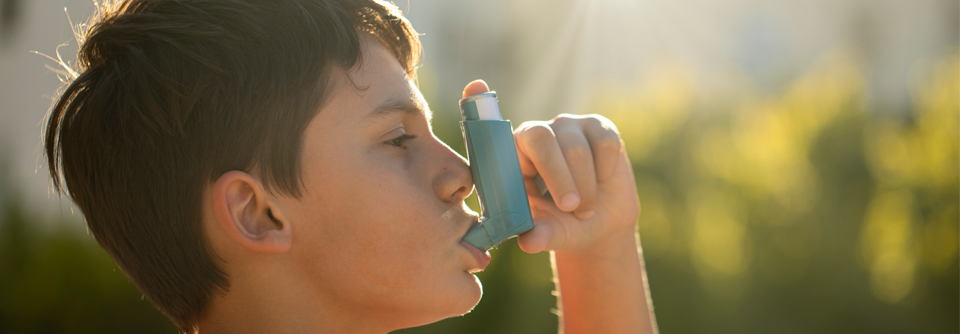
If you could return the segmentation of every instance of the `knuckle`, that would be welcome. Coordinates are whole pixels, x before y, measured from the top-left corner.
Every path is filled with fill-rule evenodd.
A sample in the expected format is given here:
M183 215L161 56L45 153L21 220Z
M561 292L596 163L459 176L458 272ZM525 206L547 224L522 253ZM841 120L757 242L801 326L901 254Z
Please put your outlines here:
M570 120L565 118L554 118L554 119L550 121L550 126L554 129L562 129L569 128L573 125L572 124Z
M551 119L555 122L559 121L562 122L568 122L573 120L579 117L579 116L567 113L562 113Z
M580 144L575 144L564 148L563 153L566 158L571 161L584 161L592 158L592 151L588 145Z
M615 124L610 120L604 116L596 114L591 115L592 125L601 128L606 132L610 132L615 135L619 136L618 130Z
M564 113L554 117L550 122L554 127L573 128L579 129L583 127L583 121L586 116Z
M552 129L548 126L541 123L533 123L527 125L523 130L523 138L528 142L538 142L548 140L554 137L554 133Z
M603 124L612 123L609 119L602 115L598 114L588 114L589 118L596 120L599 124Z
M619 153L622 147L622 143L619 137L615 135L607 135L609 136L604 136L596 140L594 144L596 150L602 152L606 154L613 153Z
M591 115L586 115L582 120L585 124L586 126L599 127L603 127L604 123L603 121L607 119L606 118L600 115L594 114L589 114Z
M614 135L618 137L620 136L619 131L615 124L611 121L607 120L607 121L602 124L604 124L604 128L605 130L610 132Z

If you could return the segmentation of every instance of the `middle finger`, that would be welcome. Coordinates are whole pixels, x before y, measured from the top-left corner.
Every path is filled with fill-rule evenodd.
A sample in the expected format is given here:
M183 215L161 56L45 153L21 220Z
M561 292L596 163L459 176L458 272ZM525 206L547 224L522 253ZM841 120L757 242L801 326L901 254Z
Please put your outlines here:
M593 153L589 142L581 129L576 122L555 122L550 125L555 132L557 140L577 189L581 198L580 204L574 211L579 218L585 219L591 217L595 208L595 201L597 189L597 181Z

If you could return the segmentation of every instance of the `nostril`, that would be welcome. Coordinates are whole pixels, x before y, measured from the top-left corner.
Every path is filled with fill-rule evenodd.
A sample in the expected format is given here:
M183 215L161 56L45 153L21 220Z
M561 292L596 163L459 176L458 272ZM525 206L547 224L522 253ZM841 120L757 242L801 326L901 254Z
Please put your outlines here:
M462 186L456 190L454 194L454 197L460 200L464 200L468 196L471 191L471 187Z

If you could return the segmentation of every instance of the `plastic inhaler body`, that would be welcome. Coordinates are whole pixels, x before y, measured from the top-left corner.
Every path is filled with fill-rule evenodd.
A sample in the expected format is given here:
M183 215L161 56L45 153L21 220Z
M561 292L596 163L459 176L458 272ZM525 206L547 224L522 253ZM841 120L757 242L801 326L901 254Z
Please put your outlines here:
M473 179L478 196L482 215L480 223L472 228L462 240L480 249L485 250L492 248L509 238L533 229L533 223L510 121L501 119L495 91L460 99L462 119L460 123L466 146Z

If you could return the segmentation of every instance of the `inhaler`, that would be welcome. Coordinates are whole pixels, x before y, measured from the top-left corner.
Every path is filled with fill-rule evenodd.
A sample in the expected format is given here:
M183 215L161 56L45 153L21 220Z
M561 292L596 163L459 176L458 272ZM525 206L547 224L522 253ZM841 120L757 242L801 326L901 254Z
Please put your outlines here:
M465 236L463 240L481 250L487 250L498 245L503 241L532 229L533 224L525 186L519 163L511 124L509 120L502 120L495 91L462 98L459 103L462 119L460 123L467 151L472 176L480 203L481 219Z

